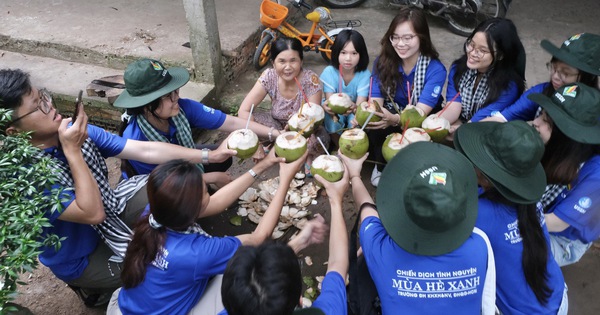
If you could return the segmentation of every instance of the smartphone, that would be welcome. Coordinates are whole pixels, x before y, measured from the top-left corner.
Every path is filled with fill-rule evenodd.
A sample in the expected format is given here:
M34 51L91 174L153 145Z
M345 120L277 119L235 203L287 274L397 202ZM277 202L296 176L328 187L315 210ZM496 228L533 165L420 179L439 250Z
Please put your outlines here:
M80 107L80 106L84 105L82 103L82 98L83 90L80 90L78 96L75 101L75 106L74 113L72 119L72 123L76 123L75 122L79 113Z

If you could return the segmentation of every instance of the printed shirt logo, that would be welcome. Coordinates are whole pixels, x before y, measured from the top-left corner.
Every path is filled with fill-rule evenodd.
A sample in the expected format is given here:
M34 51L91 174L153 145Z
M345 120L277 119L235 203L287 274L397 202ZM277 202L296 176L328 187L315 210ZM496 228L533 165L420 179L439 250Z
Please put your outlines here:
M155 70L159 71L163 70L163 69L160 64L156 63L152 61L150 62Z
M209 113L214 114L214 109L205 105L203 105L203 109L204 111Z
M445 173L435 172L430 174L429 183L431 185L445 185L446 183L447 174Z
M438 97L441 91L441 86L435 86L432 94L430 95L433 97Z
M582 208L589 209L591 207L592 203L592 202L591 198L587 197L583 197L579 199L578 203Z
M571 42L579 39L583 33L578 34L574 35L565 41L564 44L565 46L569 46L571 43Z
M567 88L563 90L563 91L562 95L567 96L569 96L575 98L577 94L576 89L577 91L577 86L575 85L572 86Z

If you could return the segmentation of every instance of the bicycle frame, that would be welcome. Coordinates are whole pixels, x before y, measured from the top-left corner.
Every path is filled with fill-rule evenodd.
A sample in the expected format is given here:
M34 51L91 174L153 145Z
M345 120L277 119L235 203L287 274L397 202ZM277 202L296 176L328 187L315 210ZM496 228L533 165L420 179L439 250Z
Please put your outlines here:
M326 52L330 53L332 51L329 49L324 49L319 46L318 42L322 35L324 37L331 43L334 41L328 36L327 32L322 26L317 25L319 23L313 22L309 32L307 33L303 33L293 26L286 21L283 21L281 25L276 29L280 32L286 36L295 38L299 39L305 49L307 50L311 50L314 48L315 51L322 52ZM318 34L314 33L318 30ZM306 49L308 47L310 49Z

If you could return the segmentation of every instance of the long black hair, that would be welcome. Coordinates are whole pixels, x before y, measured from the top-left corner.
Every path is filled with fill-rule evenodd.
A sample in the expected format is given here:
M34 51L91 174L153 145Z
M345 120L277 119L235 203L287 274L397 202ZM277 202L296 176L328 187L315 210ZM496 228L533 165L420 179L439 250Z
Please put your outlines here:
M358 31L354 30L342 30L337 36L331 49L331 65L337 69L339 68L339 55L340 53L348 42L352 42L353 45L356 51L359 55L359 61L355 68L355 72L367 70L369 63L369 57L367 47L363 37Z
M527 283L532 290L539 302L543 305L547 304L549 298L553 291L548 284L548 279L547 266L549 251L547 242L542 228L540 222L535 204L518 204L510 201L503 196L494 188L489 188L480 196L492 201L510 206L516 210L517 214L519 232L523 242L522 260L521 261L523 271Z
M502 18L493 18L480 23L477 27L467 39L465 43L471 41L475 34L482 32L485 34L492 58L492 63L487 71L489 72L488 80L489 92L483 106L489 105L498 99L504 90L508 88L511 82L516 83L518 90L518 95L521 95L525 89L525 69L526 61L525 50L519 37L515 26L511 20ZM468 56L465 45L463 56L453 62L456 67L456 71L453 78L454 84L458 87L462 77L469 69L467 66L467 60Z

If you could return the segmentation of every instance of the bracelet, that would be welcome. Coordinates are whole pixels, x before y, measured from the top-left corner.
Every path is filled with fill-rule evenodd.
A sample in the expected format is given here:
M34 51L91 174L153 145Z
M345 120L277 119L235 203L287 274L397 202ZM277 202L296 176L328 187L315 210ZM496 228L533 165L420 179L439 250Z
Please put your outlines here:
M274 127L271 127L268 133L268 138L269 142L272 142L273 141L272 138L273 133L274 129Z
M255 180L258 178L258 174L251 169L249 169L248 172Z
M394 115L399 117L398 122L395 124L391 126L395 127L398 126L400 123L401 119L400 115L396 113L395 115L394 113Z
M206 148L202 149L202 164L210 164L209 161L209 152L210 150Z

